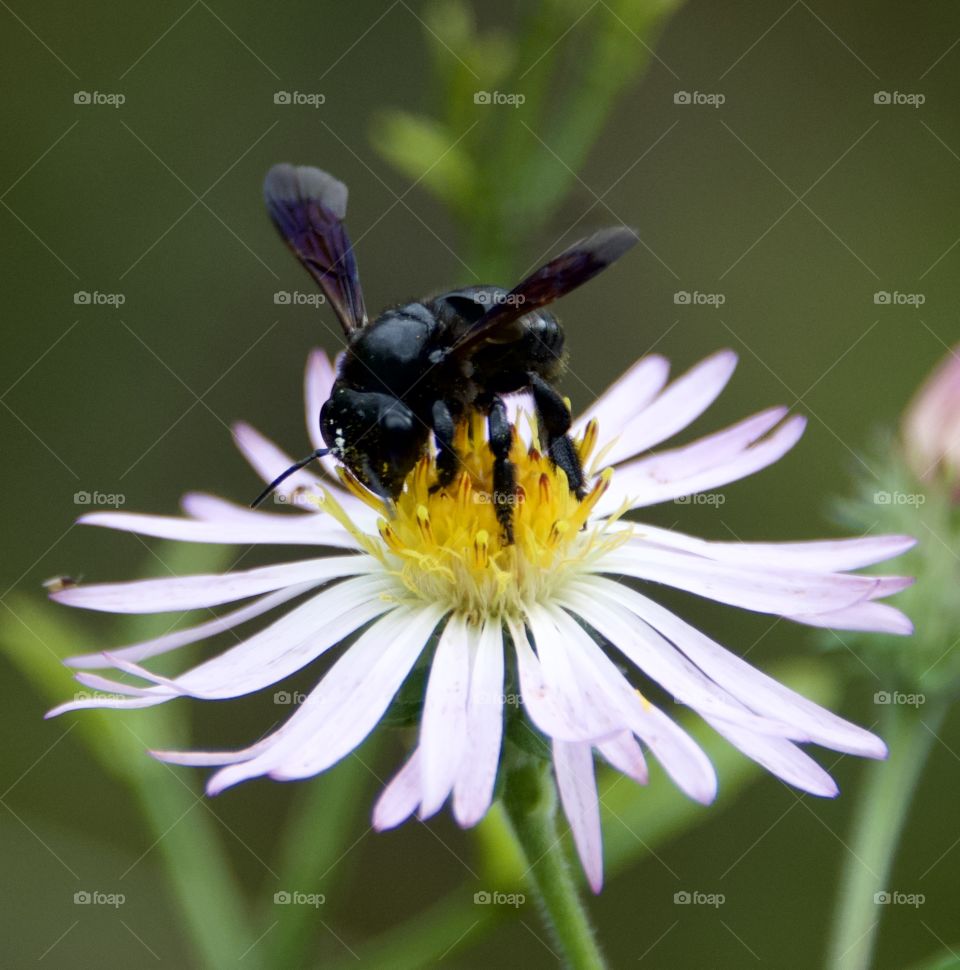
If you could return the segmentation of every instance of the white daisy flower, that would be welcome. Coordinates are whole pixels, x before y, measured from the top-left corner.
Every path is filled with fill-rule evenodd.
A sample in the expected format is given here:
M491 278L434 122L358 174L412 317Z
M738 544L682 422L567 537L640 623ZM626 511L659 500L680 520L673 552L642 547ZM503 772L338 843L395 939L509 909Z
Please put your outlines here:
M230 573L69 587L51 593L62 604L118 613L178 612L249 601L209 621L144 642L67 661L77 668L114 668L141 679L140 687L84 671L76 676L84 686L113 695L78 699L54 709L51 715L88 707L143 708L185 696L205 700L239 697L274 685L352 638L330 669L281 728L241 751L154 752L164 762L218 768L207 784L211 795L250 778L300 779L321 773L354 750L377 725L415 665L430 658L417 747L374 806L374 825L385 830L415 814L428 819L449 800L458 824L472 827L490 808L501 758L505 716L522 717L548 740L560 798L589 882L596 892L603 882L600 816L594 773L595 754L642 785L647 779L646 754L652 754L687 796L707 804L716 796L713 765L689 735L640 693L648 679L697 713L742 752L791 785L818 796L834 796L836 783L799 745L806 743L877 759L886 756L884 742L771 679L650 598L662 584L736 607L815 626L907 634L909 619L880 600L904 588L911 580L852 572L898 555L914 543L905 535L790 543L711 542L626 519L623 513L725 486L773 464L798 441L806 422L777 406L681 447L649 453L703 414L734 373L736 356L722 350L669 384L667 360L651 355L637 362L574 423L572 433L588 477L583 501L569 491L564 475L540 452L521 397L511 412L516 433L511 455L520 488L513 514L515 543L505 543L491 499L492 459L480 417L460 427L456 447L464 467L449 488L436 489L435 456L423 457L391 509L327 457L318 476L301 469L278 490L290 507L279 512L254 511L213 496L190 493L183 501L186 518L107 512L88 513L80 522L181 541L333 547L343 552ZM171 679L152 673L143 662L259 618L286 604L285 614L220 654ZM248 425L235 427L236 445L267 483L291 464L290 457ZM315 447L322 447L316 418L335 377L326 354L315 351L306 371L306 423ZM504 698L515 691L523 699L519 709L505 708Z

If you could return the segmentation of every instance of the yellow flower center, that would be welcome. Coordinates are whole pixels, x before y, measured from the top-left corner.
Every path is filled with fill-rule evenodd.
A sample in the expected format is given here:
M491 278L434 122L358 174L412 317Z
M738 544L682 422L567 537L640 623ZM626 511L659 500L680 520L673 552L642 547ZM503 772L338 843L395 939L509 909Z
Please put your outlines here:
M532 444L528 447L514 427L510 458L516 472L517 492L508 499L514 541L509 543L499 520L493 494L493 456L487 441L485 418L475 413L459 424L454 444L460 468L450 485L440 488L435 453L424 456L412 470L395 505L373 494L343 467L338 470L346 489L380 513L378 537L361 533L328 493L322 505L395 575L413 598L439 603L471 619L522 614L524 605L549 599L566 580L629 536L629 530L610 530L608 521L587 524L591 513L610 483L612 468L593 476L593 484L582 500L570 490L565 473L540 451L535 429L531 427ZM594 421L574 443L583 465L586 469L599 432Z

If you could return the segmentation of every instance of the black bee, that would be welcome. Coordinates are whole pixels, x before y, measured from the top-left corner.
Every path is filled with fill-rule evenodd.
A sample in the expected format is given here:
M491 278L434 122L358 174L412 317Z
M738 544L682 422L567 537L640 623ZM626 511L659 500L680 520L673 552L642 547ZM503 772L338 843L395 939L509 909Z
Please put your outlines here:
M493 285L472 286L387 309L372 322L368 321L352 248L344 223L348 193L345 185L320 169L279 164L268 171L263 189L272 220L296 257L319 284L342 325L348 341L332 391L319 416L322 435L328 446L291 466L259 495L255 507L290 474L328 452L343 462L358 479L387 500L397 499L407 475L435 437L440 488L452 482L459 463L453 445L456 424L471 408L487 415L489 444L494 456L493 500L508 541L512 538L511 509L516 489L514 469L508 458L512 438L502 395L529 389L533 396L542 446L566 476L571 490L582 496L585 478L568 431L571 423L567 405L553 385L564 369L564 333L555 317L541 309L592 278L637 242L636 232L624 227L605 229L575 244L508 291Z

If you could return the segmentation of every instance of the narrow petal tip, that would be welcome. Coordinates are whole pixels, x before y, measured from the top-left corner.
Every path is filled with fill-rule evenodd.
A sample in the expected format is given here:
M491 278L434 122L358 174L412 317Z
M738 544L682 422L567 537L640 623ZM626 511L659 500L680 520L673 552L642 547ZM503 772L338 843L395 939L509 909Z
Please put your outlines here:
M739 359L738 353L731 348L722 348L705 358L709 360L723 361L732 369L736 367Z
M862 752L863 756L872 758L876 760L887 760L889 753L888 748L884 741L876 735L871 735L874 744L865 746L865 750Z

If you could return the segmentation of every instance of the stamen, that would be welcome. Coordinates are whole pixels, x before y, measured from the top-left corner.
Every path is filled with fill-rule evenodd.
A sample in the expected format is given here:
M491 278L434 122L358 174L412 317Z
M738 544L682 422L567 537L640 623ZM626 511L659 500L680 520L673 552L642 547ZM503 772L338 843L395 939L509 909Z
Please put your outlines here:
M474 540L475 564L478 569L486 569L489 564L489 534L484 530L480 530L476 535Z
M597 443L599 431L599 422L594 418L588 422L580 439L577 445L577 449L581 463L584 467L589 459L589 457Z
M384 519L379 519L377 523L379 532L382 538L392 551L399 554L403 552L405 547L402 541L390 524Z
M590 567L598 556L627 539L631 530L609 525L616 517L591 524L590 517L611 482L612 469L604 469L582 500L570 491L566 474L530 440L521 438L514 427L509 457L514 469L515 487L510 507L513 541L509 542L493 498L494 458L486 438L485 416L473 412L460 421L454 435L454 445L461 467L451 483L440 487L436 455L431 452L418 461L408 476L395 508L372 493L350 473L340 469L340 477L349 492L380 513L375 536L363 535L331 497L325 494L320 506L346 525L364 549L379 558L415 598L444 603L479 622L486 618L521 613L527 605L554 597L557 588ZM589 457L598 439L597 421L590 421L575 446L582 457Z
M584 524L603 495L608 490L613 474L613 469L608 467L601 472L591 491L587 494L572 517L572 520L576 522L578 528Z
M548 541L551 545L556 546L569 531L571 527L569 522L565 520L559 520L554 522L551 528Z
M336 472L341 482L349 492L369 507L383 515L388 514L388 508L383 499L367 488L360 482L346 466L337 465Z
M552 496L551 486L549 477L546 473L540 474L539 483L539 498L541 503L545 505L551 502Z
M425 505L418 505L416 512L417 522L424 539L430 543L435 545L436 541L430 519L429 511Z

